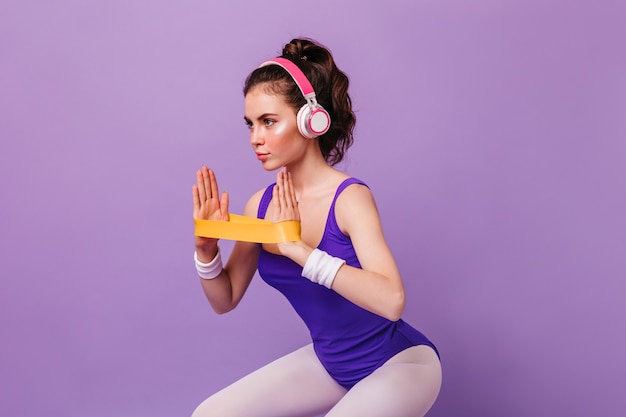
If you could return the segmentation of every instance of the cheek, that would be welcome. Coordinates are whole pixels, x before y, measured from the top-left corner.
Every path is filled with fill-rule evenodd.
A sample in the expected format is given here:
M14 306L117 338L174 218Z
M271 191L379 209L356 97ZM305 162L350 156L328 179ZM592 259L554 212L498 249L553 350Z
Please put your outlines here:
M297 128L295 121L292 123L289 121L282 121L277 123L271 131L271 140L277 144L286 144L292 141L298 133Z
M285 122L280 122L276 124L274 129L273 130L274 136L279 137L287 136L289 132L292 128L291 124L289 122L283 121Z

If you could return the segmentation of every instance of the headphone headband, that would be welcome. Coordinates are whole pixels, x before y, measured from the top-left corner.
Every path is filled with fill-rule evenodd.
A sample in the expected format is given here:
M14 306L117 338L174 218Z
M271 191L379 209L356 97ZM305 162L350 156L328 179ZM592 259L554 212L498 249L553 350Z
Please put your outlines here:
M311 96L315 98L315 93L313 88L311 84L300 68L295 64L291 61L285 58L276 58L265 61L258 67L262 67L270 65L276 65L280 66L286 70L288 74L292 77L294 81L301 91L303 95L308 101Z
M299 131L305 137L310 138L314 138L324 134L329 130L331 121L329 113L320 105L317 102L315 93L310 82L300 68L294 63L288 59L279 57L265 61L258 68L273 65L277 65L283 68L292 78L300 90L306 101L305 105L301 107L296 116Z

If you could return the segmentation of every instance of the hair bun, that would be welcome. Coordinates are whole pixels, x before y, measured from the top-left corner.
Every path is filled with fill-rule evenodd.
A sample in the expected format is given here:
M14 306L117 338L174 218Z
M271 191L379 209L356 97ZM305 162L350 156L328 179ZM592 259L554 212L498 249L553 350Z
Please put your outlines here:
M293 39L291 42L285 45L282 52L284 56L288 56L295 60L299 59L307 61L309 60L309 56L307 54L307 50L309 50L314 44L310 41L302 39Z

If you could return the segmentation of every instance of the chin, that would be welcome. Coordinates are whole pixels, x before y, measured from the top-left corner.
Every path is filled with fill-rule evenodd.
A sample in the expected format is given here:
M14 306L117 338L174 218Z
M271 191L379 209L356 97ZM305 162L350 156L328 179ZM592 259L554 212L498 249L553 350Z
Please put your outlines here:
M278 169L282 168L282 165L280 165L269 163L265 163L261 165L264 170L269 172L278 170Z

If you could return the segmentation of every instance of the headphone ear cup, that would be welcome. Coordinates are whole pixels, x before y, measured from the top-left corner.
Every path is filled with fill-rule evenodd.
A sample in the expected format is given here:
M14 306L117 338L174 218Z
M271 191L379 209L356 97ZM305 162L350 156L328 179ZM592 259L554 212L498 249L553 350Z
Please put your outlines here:
M310 107L307 103L301 107L297 114L297 121L298 129L303 137L311 139L315 137L308 127L309 123L310 115Z
M311 139L315 138L327 132L330 126L330 117L327 111L319 105L311 109L311 105L308 103L301 107L297 114L297 122L298 128L302 136Z

